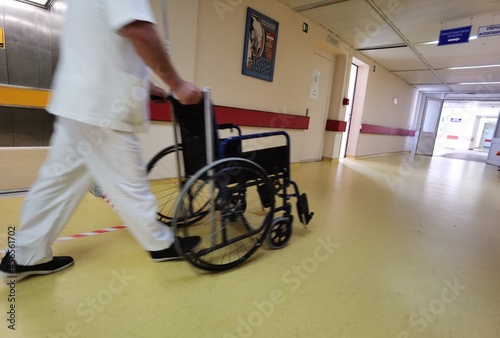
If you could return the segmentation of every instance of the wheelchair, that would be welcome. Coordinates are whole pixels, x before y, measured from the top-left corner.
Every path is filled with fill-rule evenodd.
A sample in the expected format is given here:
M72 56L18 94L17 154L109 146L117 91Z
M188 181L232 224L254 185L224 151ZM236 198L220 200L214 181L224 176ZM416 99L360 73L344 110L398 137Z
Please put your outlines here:
M217 124L210 96L210 89L204 88L204 101L194 105L183 105L169 95L174 125L175 144L162 150L148 162L147 168L151 181L151 189L157 198L158 208L157 214L158 220L171 227L177 236L201 236L200 246L185 254L177 241L176 248L195 267L208 271L223 271L234 267L249 259L264 242L272 249L279 249L285 246L291 238L293 220L291 199L296 198L297 215L306 229L314 213L310 212L306 193L300 194L298 185L290 179L290 140L288 134L282 131L243 135L240 128L233 124ZM245 143L266 140L277 137L280 145L261 149L246 149ZM177 178L164 178L165 173L158 172L168 166L177 173ZM224 138L219 136L222 130L233 131L230 136Z

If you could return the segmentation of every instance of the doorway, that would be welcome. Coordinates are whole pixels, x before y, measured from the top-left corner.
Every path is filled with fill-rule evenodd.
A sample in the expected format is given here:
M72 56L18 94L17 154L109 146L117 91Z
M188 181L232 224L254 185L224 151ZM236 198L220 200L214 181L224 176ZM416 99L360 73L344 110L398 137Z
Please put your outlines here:
M341 159L346 157L347 150L350 130L351 121L352 117L354 104L355 100L356 87L358 72L358 67L355 63L351 64L348 91L348 97L349 103L346 108L346 131L343 135L342 140L339 157Z
M479 162L486 162L489 150L491 147L499 115L500 106L500 102L484 101L444 100L441 113L439 119L435 143L432 151L434 156L444 157Z

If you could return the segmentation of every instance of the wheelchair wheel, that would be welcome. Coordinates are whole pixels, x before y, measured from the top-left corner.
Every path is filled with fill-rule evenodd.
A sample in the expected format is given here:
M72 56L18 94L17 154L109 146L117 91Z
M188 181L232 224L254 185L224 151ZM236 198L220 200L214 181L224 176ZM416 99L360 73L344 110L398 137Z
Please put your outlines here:
M291 215L287 217L280 217L272 221L271 225L269 228L266 238L266 242L271 249L280 249L284 247L288 243L290 239L292 234L292 230L293 216Z
M179 195L180 191L186 180L183 174L179 175L177 163L176 146L171 146L164 149L154 156L147 165L147 171L150 181L150 187L157 200L158 209L157 212L157 219L168 226L171 226L174 212L174 206ZM189 220L196 221L204 217L208 212L206 208L207 202L200 198L192 200ZM179 145L177 148L180 153L180 158L182 158L182 145Z
M242 158L228 158L214 162L198 171L186 184L182 190L175 208L175 215L172 224L177 236L200 236L202 240L199 246L189 253L185 253L185 257L196 267L209 271L227 270L244 262L260 247L266 235L274 214L274 189L265 172L262 168L253 162ZM191 207L191 200L200 198L208 201L207 209L209 213L204 219L195 221L189 218ZM176 246L178 251L183 252L177 241Z

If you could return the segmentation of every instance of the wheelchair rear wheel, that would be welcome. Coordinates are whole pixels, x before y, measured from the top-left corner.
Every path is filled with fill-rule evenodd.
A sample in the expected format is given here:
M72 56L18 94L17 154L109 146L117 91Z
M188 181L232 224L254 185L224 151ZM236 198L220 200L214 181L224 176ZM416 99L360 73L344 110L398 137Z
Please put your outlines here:
M230 269L244 262L260 247L265 238L274 215L274 189L264 170L252 161L240 158L228 158L214 162L198 171L184 186L177 201L172 225L177 236L200 236L202 240L199 246L191 252L185 253L185 257L195 266L201 269L209 271L217 271ZM190 219L192 201L199 199L207 201L207 216L200 220ZM177 241L176 243L177 251L182 251Z
M173 146L165 148L152 158L147 165L147 171L150 181L151 190L156 197L158 206L157 215L157 219L168 226L171 226L174 212L174 206L180 193L180 191L186 180L183 173L179 174L177 164L176 150L179 151L179 158L182 158L182 144L177 147ZM206 208L208 203L200 197L197 199L192 199L189 219L194 222L204 217L208 212Z

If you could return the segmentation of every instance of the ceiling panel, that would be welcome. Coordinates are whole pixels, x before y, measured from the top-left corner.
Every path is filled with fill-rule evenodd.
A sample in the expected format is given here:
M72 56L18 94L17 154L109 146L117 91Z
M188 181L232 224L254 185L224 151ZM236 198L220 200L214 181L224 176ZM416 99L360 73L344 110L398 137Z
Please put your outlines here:
M424 62L419 58L415 54L410 48L406 47L402 48L378 49L375 50L363 51L363 53L374 60L377 60L377 62L389 70L392 71L417 70L428 69Z
M475 84L473 85L450 85L454 92L461 93L485 93L487 94L500 93L500 84L496 84L492 85L492 84L487 85L479 84Z
M301 12L313 21L319 23L339 36L357 49L399 44L404 42L391 28L373 9L365 0L351 0Z
M438 70L439 75L448 83L453 84L453 83L474 82L500 82L500 72L492 72L492 68L483 68L479 69L470 69Z
M430 70L421 70L417 71L409 71L395 72L393 73L407 82L413 84L440 84L441 80Z

